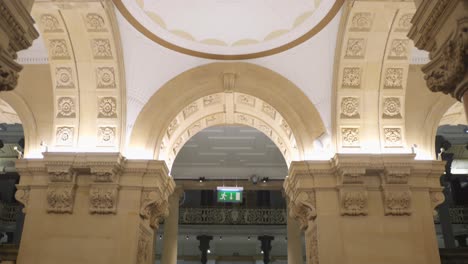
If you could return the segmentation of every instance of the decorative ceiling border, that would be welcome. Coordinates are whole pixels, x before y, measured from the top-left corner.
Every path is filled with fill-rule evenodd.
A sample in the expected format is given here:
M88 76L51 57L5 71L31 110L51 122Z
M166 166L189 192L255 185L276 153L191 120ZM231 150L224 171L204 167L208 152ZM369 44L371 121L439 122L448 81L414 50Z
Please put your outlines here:
M239 60L260 58L280 53L295 47L301 44L320 32L324 27L330 23L344 4L345 0L337 0L327 14L317 25L300 37L290 42L275 48L259 52L243 54L229 55L212 53L208 53L197 51L179 46L169 42L161 38L142 25L130 12L124 5L122 0L112 0L117 8L124 17L132 26L149 39L160 45L177 52L196 57L218 60Z

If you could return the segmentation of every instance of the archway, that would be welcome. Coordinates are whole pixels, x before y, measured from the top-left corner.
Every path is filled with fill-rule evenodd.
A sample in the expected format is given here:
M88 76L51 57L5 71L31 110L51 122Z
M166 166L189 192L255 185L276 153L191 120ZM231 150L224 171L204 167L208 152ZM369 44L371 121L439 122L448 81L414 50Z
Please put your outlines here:
M251 126L257 128L266 134L286 153L285 157L289 161L305 158L313 152L313 142L326 131L319 114L314 106L298 87L282 76L268 69L249 63L213 63L198 67L183 73L171 80L153 95L139 115L135 124L127 150L126 156L130 158L147 158L164 159L170 167L182 144L195 133L206 127L224 124L238 124Z

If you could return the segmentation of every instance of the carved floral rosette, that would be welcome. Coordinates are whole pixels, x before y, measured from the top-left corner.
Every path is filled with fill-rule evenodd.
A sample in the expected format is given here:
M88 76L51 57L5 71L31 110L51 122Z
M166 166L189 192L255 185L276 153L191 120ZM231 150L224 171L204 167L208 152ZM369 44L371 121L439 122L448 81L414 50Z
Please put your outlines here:
M90 204L89 210L91 214L115 214L117 209L118 196L119 190L119 186L116 184L99 184L97 185L92 185L89 192L89 206Z
M340 195L340 203L341 215L355 216L362 215L368 215L368 195L367 191L363 188L357 187L348 187L346 188L341 188L339 193Z
M385 215L393 215L398 216L407 215L411 215L411 211L412 195L410 189L399 188L397 189L386 189L383 191L384 201L384 205Z
M72 213L74 204L75 195L75 191L76 185L68 183L50 183L47 189L47 213Z
M144 220L149 220L149 226L155 230L159 229L159 224L161 220L168 216L169 212L168 203L168 197L162 197L161 193L157 190L143 190L141 200L140 217Z

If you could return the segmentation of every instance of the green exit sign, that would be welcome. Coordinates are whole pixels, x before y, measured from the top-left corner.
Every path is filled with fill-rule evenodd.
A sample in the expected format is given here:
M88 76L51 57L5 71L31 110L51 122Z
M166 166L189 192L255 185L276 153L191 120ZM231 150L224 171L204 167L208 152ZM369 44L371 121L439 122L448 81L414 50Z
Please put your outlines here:
M242 196L243 188L241 187L218 187L217 190L217 201L221 203L241 203L242 201Z

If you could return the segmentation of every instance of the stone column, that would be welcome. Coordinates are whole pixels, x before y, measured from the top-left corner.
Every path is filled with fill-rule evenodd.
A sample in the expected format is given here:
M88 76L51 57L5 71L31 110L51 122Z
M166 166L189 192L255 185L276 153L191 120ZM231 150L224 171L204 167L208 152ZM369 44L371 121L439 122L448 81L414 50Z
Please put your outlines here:
M178 231L179 207L179 203L180 195L184 192L180 189L176 189L173 194L169 198L169 214L164 223L164 237L163 244L162 263L167 264L177 264L178 248Z
M17 186L16 199L23 203L26 216L17 262L19 264L63 264L127 263L148 264L154 263L154 251L153 242L154 230L158 228L160 219L167 215L168 198L174 189L174 182L168 175L168 169L163 161L145 160L126 160L118 153L49 153L41 160L17 160L17 169L20 175L20 182Z
M287 250L288 264L303 264L302 246L301 237L301 230L296 220L291 217L289 213L288 216L289 214L287 221Z
M418 8L412 21L413 25L408 36L413 39L417 48L430 52L430 62L422 68L429 89L434 92L441 92L449 94L458 100L464 102L465 112L468 112L468 60L467 56L468 50L468 3L464 0L433 0L429 1L417 1Z
M17 52L28 48L31 46L34 39L38 38L39 34L34 27L34 22L30 14L30 12L33 2L32 0L28 0L16 1L0 1L0 91L7 91L12 90L16 87L19 75L18 73L22 70L22 66L14 61L17 57Z
M338 154L330 161L312 161L292 162L290 169L290 174L284 184L285 192L288 197L290 212L298 221L305 235L307 264L332 264L336 263L359 264L384 263L401 264L439 264L440 260L433 219L433 209L444 200L439 180L444 170L444 163L439 161L417 161L412 154Z

